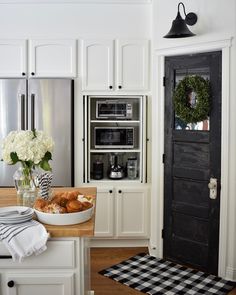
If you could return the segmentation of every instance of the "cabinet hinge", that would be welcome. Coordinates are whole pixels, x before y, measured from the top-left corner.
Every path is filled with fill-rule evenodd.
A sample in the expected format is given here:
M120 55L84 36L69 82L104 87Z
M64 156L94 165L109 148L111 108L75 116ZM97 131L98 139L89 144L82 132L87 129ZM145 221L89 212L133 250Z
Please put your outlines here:
M166 84L166 77L164 75L163 80L163 85L165 88Z
M162 163L165 164L165 161L166 157L164 153L162 156Z
M161 232L162 235L162 239L164 239L164 229L162 229L162 234Z

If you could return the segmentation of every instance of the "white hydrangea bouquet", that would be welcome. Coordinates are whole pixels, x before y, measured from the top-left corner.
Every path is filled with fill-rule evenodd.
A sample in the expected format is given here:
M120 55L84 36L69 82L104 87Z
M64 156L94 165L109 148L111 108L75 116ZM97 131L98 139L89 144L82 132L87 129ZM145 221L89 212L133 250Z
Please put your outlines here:
M27 177L29 180L32 170L38 167L46 171L52 171L51 167L48 160L52 160L52 153L54 145L52 138L47 135L42 131L38 131L34 130L33 131L27 130L21 130L19 131L11 131L3 141L2 144L2 160L9 165L13 165L19 162L21 163L23 169L23 173L25 177L27 183Z

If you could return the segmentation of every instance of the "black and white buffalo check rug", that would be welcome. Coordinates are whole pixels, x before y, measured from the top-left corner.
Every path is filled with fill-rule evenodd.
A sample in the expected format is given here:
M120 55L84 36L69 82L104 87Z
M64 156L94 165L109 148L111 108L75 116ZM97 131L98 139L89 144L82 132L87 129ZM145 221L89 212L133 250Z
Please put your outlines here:
M127 260L99 272L99 273L134 289L147 294L152 294L159 295L163 294L168 295L179 295L190 294L188 295L202 294L213 295L211 294L223 295L227 294L236 284L235 282L227 281L218 277L185 267L162 259L158 259L147 254L143 253L135 256Z

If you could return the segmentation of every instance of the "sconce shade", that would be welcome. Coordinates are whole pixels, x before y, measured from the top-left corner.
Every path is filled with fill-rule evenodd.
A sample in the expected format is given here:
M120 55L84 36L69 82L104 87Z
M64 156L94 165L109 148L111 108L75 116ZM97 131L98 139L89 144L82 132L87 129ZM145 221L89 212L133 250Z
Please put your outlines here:
M179 12L178 10L178 12L175 20L173 20L171 28L169 32L163 37L166 38L177 38L190 37L195 35L195 34L191 32L188 28L186 24L186 22L181 16Z

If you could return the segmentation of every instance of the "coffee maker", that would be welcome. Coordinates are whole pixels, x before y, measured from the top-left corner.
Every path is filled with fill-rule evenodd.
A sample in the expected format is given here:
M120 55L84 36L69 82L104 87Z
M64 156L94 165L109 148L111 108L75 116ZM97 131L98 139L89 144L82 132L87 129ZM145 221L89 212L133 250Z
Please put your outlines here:
M114 153L110 154L110 165L108 171L108 177L115 180L124 178L125 174L124 168L122 164L123 163L122 159L122 155L120 154L118 155L117 153ZM121 164L118 163L120 162Z

